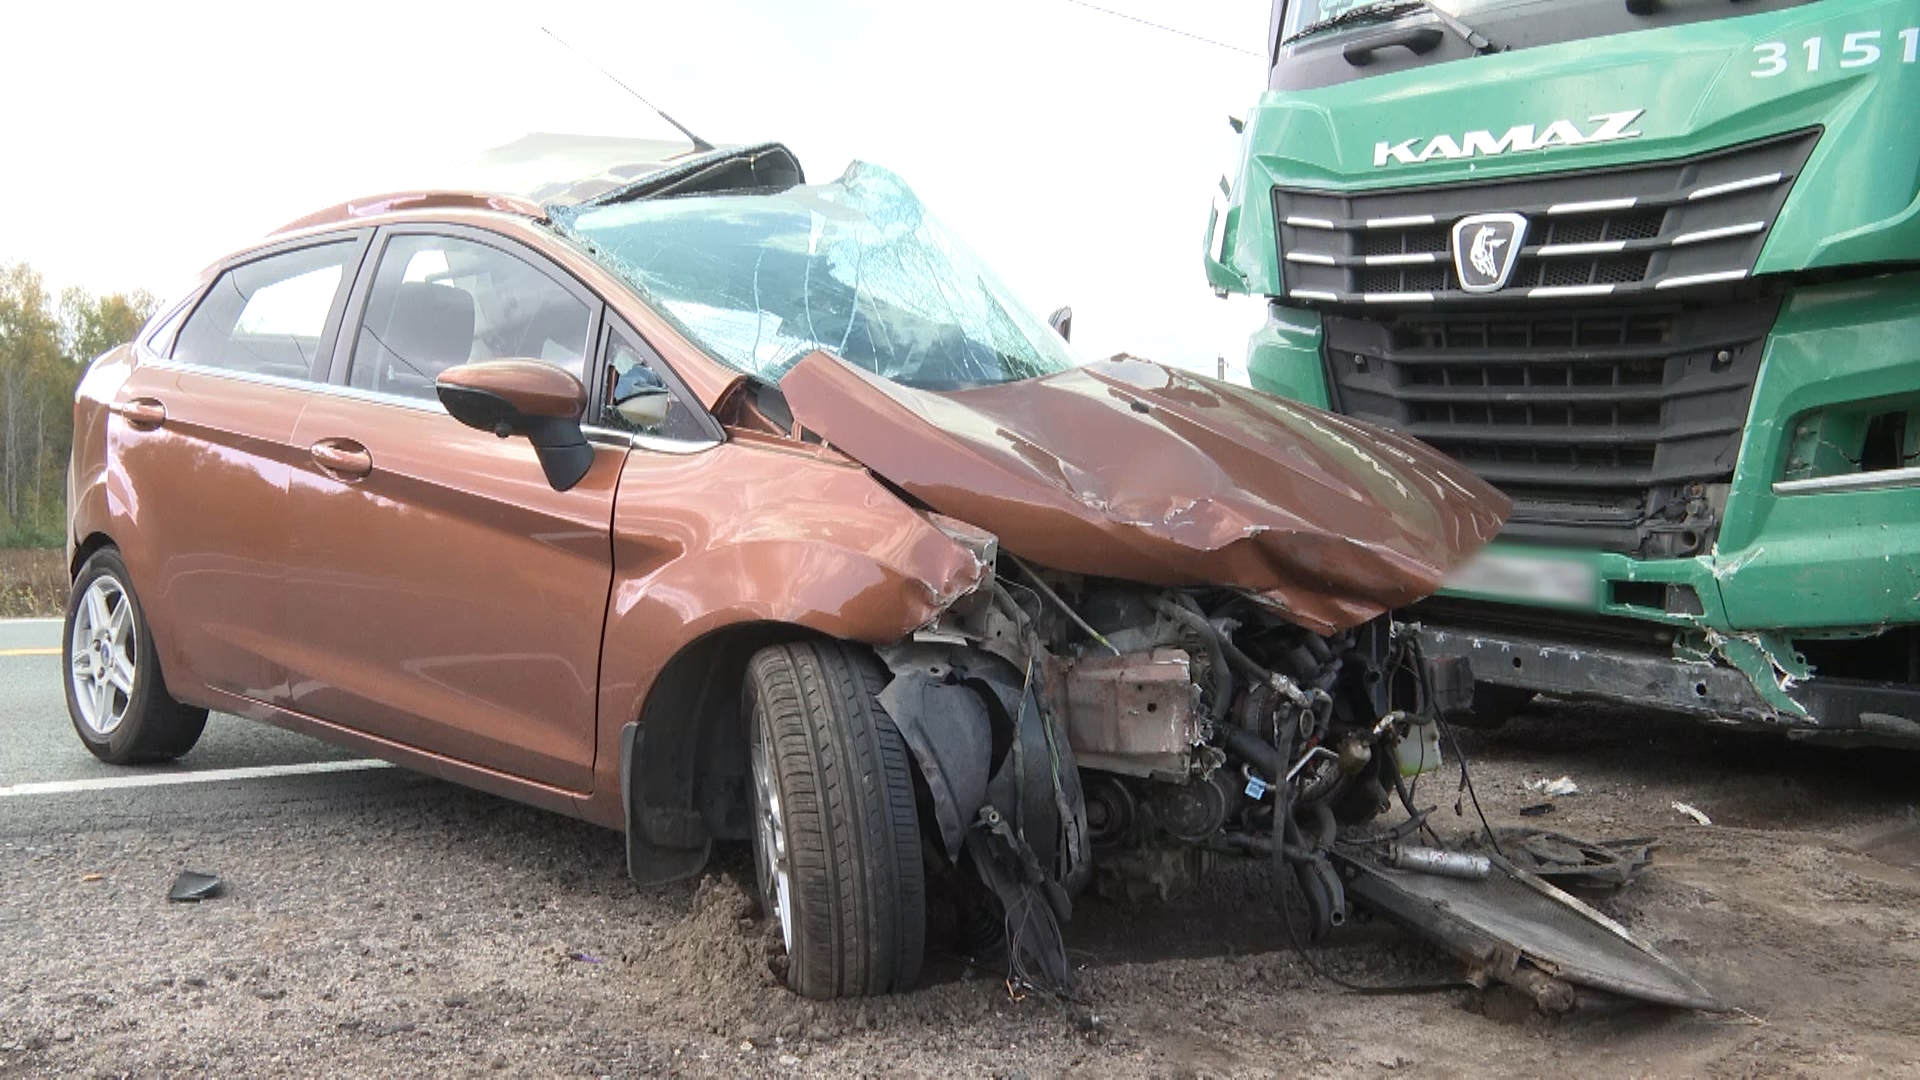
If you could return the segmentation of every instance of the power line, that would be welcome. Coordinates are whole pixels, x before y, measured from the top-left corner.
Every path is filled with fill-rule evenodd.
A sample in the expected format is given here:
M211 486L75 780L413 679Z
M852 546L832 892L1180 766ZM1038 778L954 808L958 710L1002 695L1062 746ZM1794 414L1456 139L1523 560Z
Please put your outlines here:
M1080 0L1064 0L1068 3L1187 38L1202 43L1251 56L1262 57L1261 53L1208 38L1186 31L1156 23L1136 16L1102 7Z

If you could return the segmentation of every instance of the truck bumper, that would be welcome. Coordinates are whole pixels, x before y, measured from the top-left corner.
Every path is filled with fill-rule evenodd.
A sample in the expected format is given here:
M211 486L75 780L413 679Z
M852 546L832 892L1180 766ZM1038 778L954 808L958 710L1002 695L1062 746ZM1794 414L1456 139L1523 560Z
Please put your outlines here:
M1459 628L1431 621L1410 625L1427 657L1460 656L1470 660L1476 680L1542 693L1644 707L1744 729L1774 731L1794 738L1843 745L1884 745L1920 749L1920 687L1838 679L1781 677L1775 684L1796 708L1783 709L1763 695L1747 672L1713 658L1685 659L1608 644L1583 645L1507 632Z

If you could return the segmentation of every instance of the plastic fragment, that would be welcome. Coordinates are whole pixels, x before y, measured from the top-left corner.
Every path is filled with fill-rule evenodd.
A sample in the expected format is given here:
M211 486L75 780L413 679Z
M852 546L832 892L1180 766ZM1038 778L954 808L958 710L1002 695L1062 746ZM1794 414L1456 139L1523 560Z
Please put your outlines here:
M175 880L168 894L168 900L178 902L197 902L219 896L224 890L223 882L215 875L183 870Z
M1578 785L1568 776L1564 775L1556 779L1543 779L1527 782L1526 789L1531 792L1552 797L1573 795L1579 793Z
M1698 824L1704 826L1709 826L1713 823L1708 816L1698 809L1686 803L1676 801L1671 804L1672 809L1692 819Z

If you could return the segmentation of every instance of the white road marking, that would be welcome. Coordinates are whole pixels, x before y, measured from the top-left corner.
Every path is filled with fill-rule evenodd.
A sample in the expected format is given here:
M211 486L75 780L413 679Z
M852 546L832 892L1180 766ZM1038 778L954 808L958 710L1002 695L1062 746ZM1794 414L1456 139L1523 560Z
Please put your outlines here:
M0 619L0 627L19 625L43 625L64 624L64 619L57 617L37 617L35 618L10 618Z
M75 780L36 782L0 786L0 797L58 794L196 783L207 783L388 768L392 767L389 762L371 759L359 759L172 773L154 773Z
M35 647L27 648L0 649L0 658L9 657L52 656L60 655L63 650L59 647Z

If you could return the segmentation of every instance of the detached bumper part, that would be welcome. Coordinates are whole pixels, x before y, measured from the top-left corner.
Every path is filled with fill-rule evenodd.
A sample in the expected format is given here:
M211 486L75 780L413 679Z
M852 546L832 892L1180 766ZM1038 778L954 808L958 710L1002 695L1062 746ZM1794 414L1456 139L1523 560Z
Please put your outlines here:
M1920 689L1901 685L1815 677L1783 681L1782 694L1802 711L1798 716L1767 701L1744 670L1707 660L1690 661L1602 645L1589 646L1502 632L1463 631L1423 623L1416 630L1423 653L1430 657L1460 657L1469 661L1475 679L1497 685L1576 698L1593 698L1673 712L1750 729L1779 731L1793 738L1843 744L1920 748Z

